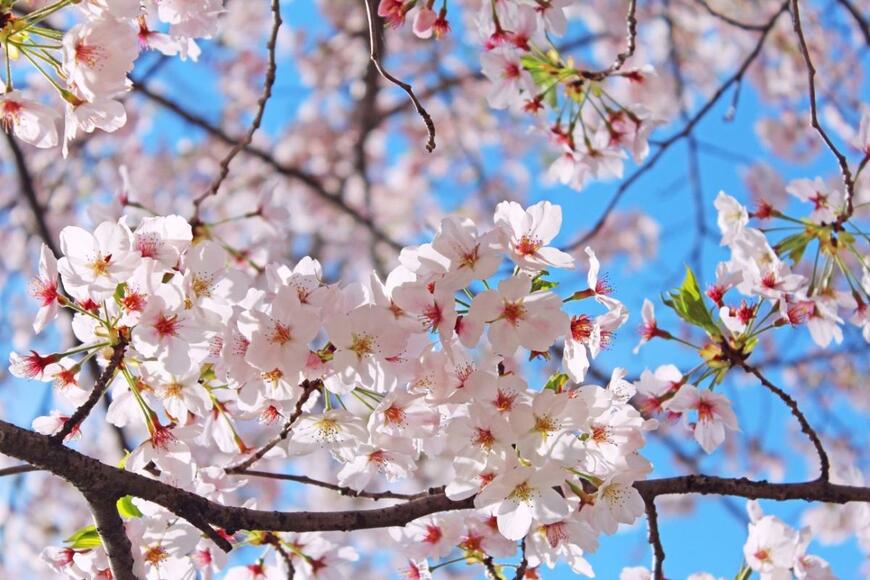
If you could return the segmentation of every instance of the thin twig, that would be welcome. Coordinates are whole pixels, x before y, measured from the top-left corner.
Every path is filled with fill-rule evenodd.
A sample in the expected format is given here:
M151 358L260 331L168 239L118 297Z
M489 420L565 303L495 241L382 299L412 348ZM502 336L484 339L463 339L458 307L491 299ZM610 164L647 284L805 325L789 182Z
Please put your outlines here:
M816 70L811 58L801 22L799 0L791 0L791 10L793 27L798 39L801 53L806 64L808 81L811 118L812 125L835 157L839 165L845 189L846 205L843 212L838 216L836 223L841 226L854 212L854 180L846 158L835 145L821 124L818 118L815 80Z
M790 0L785 0L779 10L774 14L761 32L758 42L736 72L723 83L706 103L700 108L686 125L678 132L661 142L659 149L653 154L645 164L622 182L608 203L601 215L589 231L574 242L562 249L567 252L571 252L583 246L602 229L611 213L624 195L636 181L655 166L669 148L678 141L687 137L704 116L708 113L730 87L741 80L762 49L766 39L780 15L786 11Z
M370 60L381 77L402 89L409 97L416 111L426 125L428 138L425 147L430 154L436 147L434 122L415 94L411 85L396 78L385 69L381 62L381 53L378 32L383 29L378 22L376 0L362 0L365 6L369 30L370 48Z
M19 465L6 468L0 469L0 477L5 477L5 476L21 474L35 471L39 471L39 469L33 466L28 464Z
M207 189L194 200L194 222L198 219L200 208L205 199L218 193L221 185L229 174L229 166L235 157L252 142L255 133L261 125L267 103L271 97L277 71L276 51L278 34L282 23L280 7L280 0L271 0L271 7L273 22L269 38L267 43L268 63L262 92L257 102L257 109L253 120L246 134L227 154L220 163L220 169L218 175Z
M97 380L88 398L73 414L64 424L61 430L51 436L52 441L61 442L81 424L101 398L113 379L116 372L123 363L124 355L129 341L123 334L114 346L110 361Z
M789 408L792 414L798 421L802 430L810 440L814 447L819 457L820 465L820 479L827 482L829 479L830 465L830 461L827 454L817 433L811 426L795 400L786 392L771 382L757 369L744 361L740 361L739 365L744 371L753 375L769 390L782 400Z
M861 12L859 8L850 0L836 0L841 5L850 13L863 36L866 45L870 45L870 26L866 17Z
M15 138L11 134L4 132L8 146L13 155L19 179L21 190L30 208L40 237L54 255L59 255L57 244L47 225L45 218L46 211L39 202L32 176L23 153Z
M637 28L638 23L636 17L636 0L629 0L626 18L626 46L625 50L618 53L614 60L608 68L596 71L581 71L580 74L585 78L592 80L599 81L619 71L624 65L627 60L633 56L636 50Z
M269 152L250 144L243 148L246 153L261 160L282 176L299 181L308 187L316 196L350 217L358 224L366 228L374 237L397 251L402 249L403 244L393 239L377 226L371 219L344 201L339 193L328 191L321 182L319 178L312 174L287 164L281 163ZM238 140L201 116L191 111L172 100L153 91L146 85L134 80L132 89L193 125L197 126L213 137L227 144L234 144Z
M695 2L704 8L706 12L718 19L732 26L749 31L761 31L765 28L763 24L756 24L743 22L728 16L722 13L717 11L710 6L706 0L695 0Z
M521 541L520 547L521 549L521 559L520 563L517 567L515 576L515 580L523 580L526 572L528 568L528 561L526 551L526 538L524 537Z
M319 388L322 383L318 380L314 381L305 380L302 384L303 391L297 401L293 412L287 420L278 435L264 445L245 460L235 465L225 468L226 474L233 474L241 472L245 470L261 459L274 447L286 439L291 431L293 426L303 412L303 407L313 392Z
M652 561L653 579L660 580L664 580L663 563L666 557L660 536L658 525L658 516L654 497L644 497L645 506L648 523L648 540L653 550Z
M304 475L286 474L243 469L237 469L226 472L234 475L260 477L295 482L320 487L338 492L341 496L355 497L376 500L388 499L411 500L443 492L443 488L433 488L426 491L413 494L406 494L389 491L377 492L358 491L351 488L312 478Z

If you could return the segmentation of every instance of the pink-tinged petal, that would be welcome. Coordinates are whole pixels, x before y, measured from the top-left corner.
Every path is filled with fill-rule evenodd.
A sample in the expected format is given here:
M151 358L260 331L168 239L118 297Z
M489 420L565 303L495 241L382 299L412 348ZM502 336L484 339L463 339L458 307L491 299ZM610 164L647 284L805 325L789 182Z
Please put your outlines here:
M506 538L510 540L519 540L527 534L531 526L532 520L532 513L530 507L526 503L522 502L516 506L516 509L497 517L497 525L500 533Z
M725 427L721 422L714 420L699 420L694 431L694 437L707 454L711 453L719 447L725 439Z

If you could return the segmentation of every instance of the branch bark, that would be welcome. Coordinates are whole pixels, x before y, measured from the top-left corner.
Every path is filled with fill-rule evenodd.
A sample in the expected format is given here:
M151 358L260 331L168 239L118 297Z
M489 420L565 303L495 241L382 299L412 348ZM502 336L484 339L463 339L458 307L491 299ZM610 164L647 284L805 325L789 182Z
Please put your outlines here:
M382 29L382 24L377 14L377 0L362 0L365 6L369 30L370 46L370 60L381 77L402 89L409 97L416 111L425 123L427 130L427 141L425 147L430 154L436 148L435 137L435 125L430 115L423 106L415 94L411 85L400 80L388 72L383 66L381 59L381 46L377 31Z
M134 571L134 562L131 542L126 533L123 521L117 510L116 504L117 498L92 495L86 495L89 504L95 520L97 530L108 556L113 580L137 580Z
M251 144L254 135L261 125L267 103L271 97L274 84L276 79L277 67L276 57L277 39L282 22L280 6L280 0L271 0L271 7L273 23L267 43L268 63L262 91L257 103L257 107L255 115L248 130L244 136L227 154L221 161L218 175L207 189L194 200L194 220L198 219L201 204L209 197L217 194L223 181L227 178L232 160L246 147Z

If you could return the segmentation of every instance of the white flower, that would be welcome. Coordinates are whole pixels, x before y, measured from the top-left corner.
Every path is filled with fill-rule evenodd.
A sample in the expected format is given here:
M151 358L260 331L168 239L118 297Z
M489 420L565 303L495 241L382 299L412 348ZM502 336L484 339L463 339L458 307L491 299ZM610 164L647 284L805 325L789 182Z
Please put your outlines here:
M100 97L113 97L128 90L129 84L127 77L139 52L136 30L130 23L112 19L104 19L79 24L70 29L63 37L64 70L69 76L69 82L74 84L86 99L92 101Z
M0 125L7 131L12 131L20 140L40 148L48 148L55 147L58 143L58 137L57 124L61 116L54 110L33 100L22 97L17 91L0 95Z
M118 285L128 279L135 269L139 260L138 254L132 250L129 231L119 223L103 222L95 230L93 234L77 226L67 226L60 232L60 247L64 256L57 263L65 287L72 292L90 297L99 302L113 293Z
M495 224L500 228L502 239L512 258L520 267L533 271L539 271L550 267L559 268L573 268L574 260L571 256L553 247L547 245L555 238L560 229L562 221L561 208L545 200L530 206L526 211L517 202L502 202L498 204L494 218Z
M475 507L481 508L493 506L499 531L509 540L519 540L528 533L533 521L544 524L556 522L567 516L570 510L567 501L552 488L560 483L564 478L561 468L556 463L549 463L542 467L532 467L516 466L500 474L475 497Z
M726 396L704 389L699 389L692 385L686 384L681 386L676 395L666 403L666 408L671 411L682 413L693 411L698 412L698 419L694 426L694 436L706 453L711 453L724 442L726 428L730 430L738 430L737 419Z
M521 346L532 351L546 352L569 324L569 318L562 310L562 303L558 296L548 291L531 292L533 282L529 276L521 274L503 280L496 290L488 290L477 295L472 301L470 311L465 323L469 325L468 333L463 339L463 343L470 348L476 344L482 332L484 324L489 324L488 338L495 352L505 356L511 356Z

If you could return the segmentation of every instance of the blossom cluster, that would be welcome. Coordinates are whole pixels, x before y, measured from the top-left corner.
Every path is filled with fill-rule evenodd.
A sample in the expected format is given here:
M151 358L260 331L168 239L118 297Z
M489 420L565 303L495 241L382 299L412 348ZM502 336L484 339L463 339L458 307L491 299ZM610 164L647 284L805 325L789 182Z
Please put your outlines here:
M493 108L532 115L540 131L547 136L559 153L549 171L552 178L579 190L588 179L620 178L628 151L636 163L642 162L649 152L648 140L650 132L663 122L641 104L624 105L616 95L605 88L605 80L617 76L625 82L642 84L655 73L651 66L595 71L576 66L573 59L564 57L549 38L563 36L568 29L567 0L530 1L510 0L502 2L482 2L473 15L473 30L482 47L481 60L483 74L491 82L487 100ZM411 15L414 33L421 38L443 37L449 29L446 2L437 15L431 4L412 0L381 0L378 13L394 26L399 26ZM546 110L553 112L549 117L540 113Z
M818 179L796 179L787 185L787 191L798 199L813 204L813 211L804 219L795 219L763 202L752 214L735 199L722 192L715 201L723 244L731 249L731 259L718 265L716 282L706 291L719 308L719 318L732 337L745 338L771 327L806 324L813 341L822 348L842 342L844 319L861 330L864 340L870 342L870 253L861 245L862 237L858 229L841 218L847 211L844 192ZM763 230L748 226L750 216L764 221L778 219L789 224L782 229L793 232L771 247ZM815 247L814 267L808 274L795 271L794 266L801 262L808 248ZM725 302L725 294L733 288L746 297L738 304ZM770 305L768 312L762 313L764 304Z
M78 380L84 362L93 357L105 366L121 352L106 420L119 427L144 424L148 435L124 460L125 468L224 502L243 481L222 470L255 455L245 431L257 421L267 433L294 416L290 436L268 455L295 458L328 451L338 464L337 485L356 492L370 491L414 475L424 460L445 463L439 482L452 500L474 497L475 515L433 515L395 532L395 541L413 555L415 567L459 548L472 559L513 554L517 541L527 537L526 553L531 566L567 561L577 573L593 573L582 554L595 549L597 536L634 522L645 510L634 484L652 469L640 454L645 432L656 427L628 403L636 391L619 368L605 387L583 384L590 363L629 316L624 306L612 296L594 253L589 249L588 288L560 297L548 270L576 268L573 258L550 245L561 225L561 208L544 201L525 209L512 201L497 205L493 228L482 230L468 219L446 218L430 243L403 249L399 265L384 278L344 286L326 283L319 262L306 257L292 267L270 263L255 282L217 240L204 239L180 216L148 217L133 227L124 220L100 223L93 232L72 225L61 231L60 260L43 247L39 275L30 288L42 306L34 327L39 331L65 308L74 311L72 328L81 345L63 353L12 355L10 371L17 376L54 382L61 397L78 406L91 394ZM197 553L215 548L191 527L163 510L131 500L129 528L141 535L135 557L146 577L178 577L206 561ZM82 578L105 566L105 554L72 536L70 546L44 554L57 569ZM309 572L322 553L337 567L352 557L315 534L297 540L279 539ZM537 384L525 377L523 359L545 359L562 346L564 370ZM57 411L33 422L36 431L58 434L70 419ZM199 463L204 450L222 451L221 465ZM585 300L598 305L599 314L568 312ZM254 530L237 543L270 543ZM86 427L71 424L71 438Z
M5 90L0 96L0 123L23 141L41 148L53 148L59 144L58 126L64 116L63 153L67 154L68 145L80 131L90 133L97 129L108 132L116 131L126 123L126 111L120 99L130 88L129 74L141 50L154 50L164 55L196 60L201 52L194 39L211 37L217 30L217 20L223 9L220 0L197 0L193 2L178 0L89 0L83 1L55 0L25 13L12 12L11 2L4 2L0 10L0 37L6 63ZM13 74L12 61L21 61L22 57L53 87L63 102L63 116L55 104L45 104L27 91L14 88L21 75ZM65 32L53 26L54 19L61 23L77 22Z

